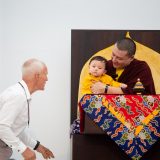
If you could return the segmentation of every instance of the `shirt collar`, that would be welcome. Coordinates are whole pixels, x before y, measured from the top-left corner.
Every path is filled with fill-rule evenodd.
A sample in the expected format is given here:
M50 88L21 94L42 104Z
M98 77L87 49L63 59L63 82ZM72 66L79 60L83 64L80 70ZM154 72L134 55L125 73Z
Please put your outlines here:
M26 85L25 81L22 80L18 82L23 86L26 93L27 99L27 100L31 100L31 95L28 88L27 83Z

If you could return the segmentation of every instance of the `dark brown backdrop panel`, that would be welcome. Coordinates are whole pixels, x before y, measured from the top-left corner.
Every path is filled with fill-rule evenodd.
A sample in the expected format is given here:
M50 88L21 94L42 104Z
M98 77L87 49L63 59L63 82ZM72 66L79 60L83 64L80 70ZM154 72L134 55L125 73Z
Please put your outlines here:
M133 160L127 156L115 143L116 142L111 141L107 136L103 135L74 135L73 138L72 160ZM153 146L140 160L159 160L160 158L160 154L159 150L160 146L160 141L157 141Z
M107 47L112 45L119 39L125 36L128 30L72 30L71 33L71 123L76 119L77 115L77 103L78 95L79 79L81 70L86 61L94 54L99 51ZM96 160L131 160L125 153L121 151L113 141L104 134L89 134L90 132L90 128L89 131L82 135L75 135L71 138L73 138L73 160L91 160L89 159ZM130 37L136 41L147 46L160 53L160 31L138 30L129 30ZM158 141L143 157L141 160L158 160L160 156L159 147L160 149L160 142ZM92 133L94 129L96 129L95 125L87 119L87 122L90 126Z

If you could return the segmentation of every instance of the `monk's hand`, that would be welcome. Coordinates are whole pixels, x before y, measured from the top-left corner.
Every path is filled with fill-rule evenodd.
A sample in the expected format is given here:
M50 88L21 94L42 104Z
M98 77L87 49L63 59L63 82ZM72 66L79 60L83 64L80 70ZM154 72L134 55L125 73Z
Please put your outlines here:
M96 82L91 86L91 90L93 94L101 94L105 93L105 90L106 84L105 84L101 82Z
M54 158L54 156L52 152L53 151L51 151L47 148L40 144L36 150L37 151L42 154L42 157L43 155L44 159L47 159Z
M127 88L127 85L123 83L121 83L120 87L123 88Z

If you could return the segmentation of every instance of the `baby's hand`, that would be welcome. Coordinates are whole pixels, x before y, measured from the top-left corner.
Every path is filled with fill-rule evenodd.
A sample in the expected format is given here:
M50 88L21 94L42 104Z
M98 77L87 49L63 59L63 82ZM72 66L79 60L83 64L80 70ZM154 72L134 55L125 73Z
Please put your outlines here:
M127 85L123 83L121 83L120 87L123 88L127 88Z

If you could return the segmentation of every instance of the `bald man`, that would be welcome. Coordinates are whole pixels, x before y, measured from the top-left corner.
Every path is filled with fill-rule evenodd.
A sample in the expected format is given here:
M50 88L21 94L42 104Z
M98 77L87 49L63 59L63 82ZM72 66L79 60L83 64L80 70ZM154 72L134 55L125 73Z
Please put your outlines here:
M42 61L35 59L29 59L23 64L22 69L22 80L16 84L6 89L0 96L0 160L7 160L11 157L12 153L12 149L16 149L17 151L21 153L25 160L36 160L36 156L35 151L37 151L42 154L42 156L46 159L54 158L54 156L52 152L47 148L43 146L40 142L34 139L30 136L26 130L27 130L29 123L30 118L29 109L30 102L31 98L31 94L39 90L44 90L46 82L48 81L47 75L48 73L47 67Z

